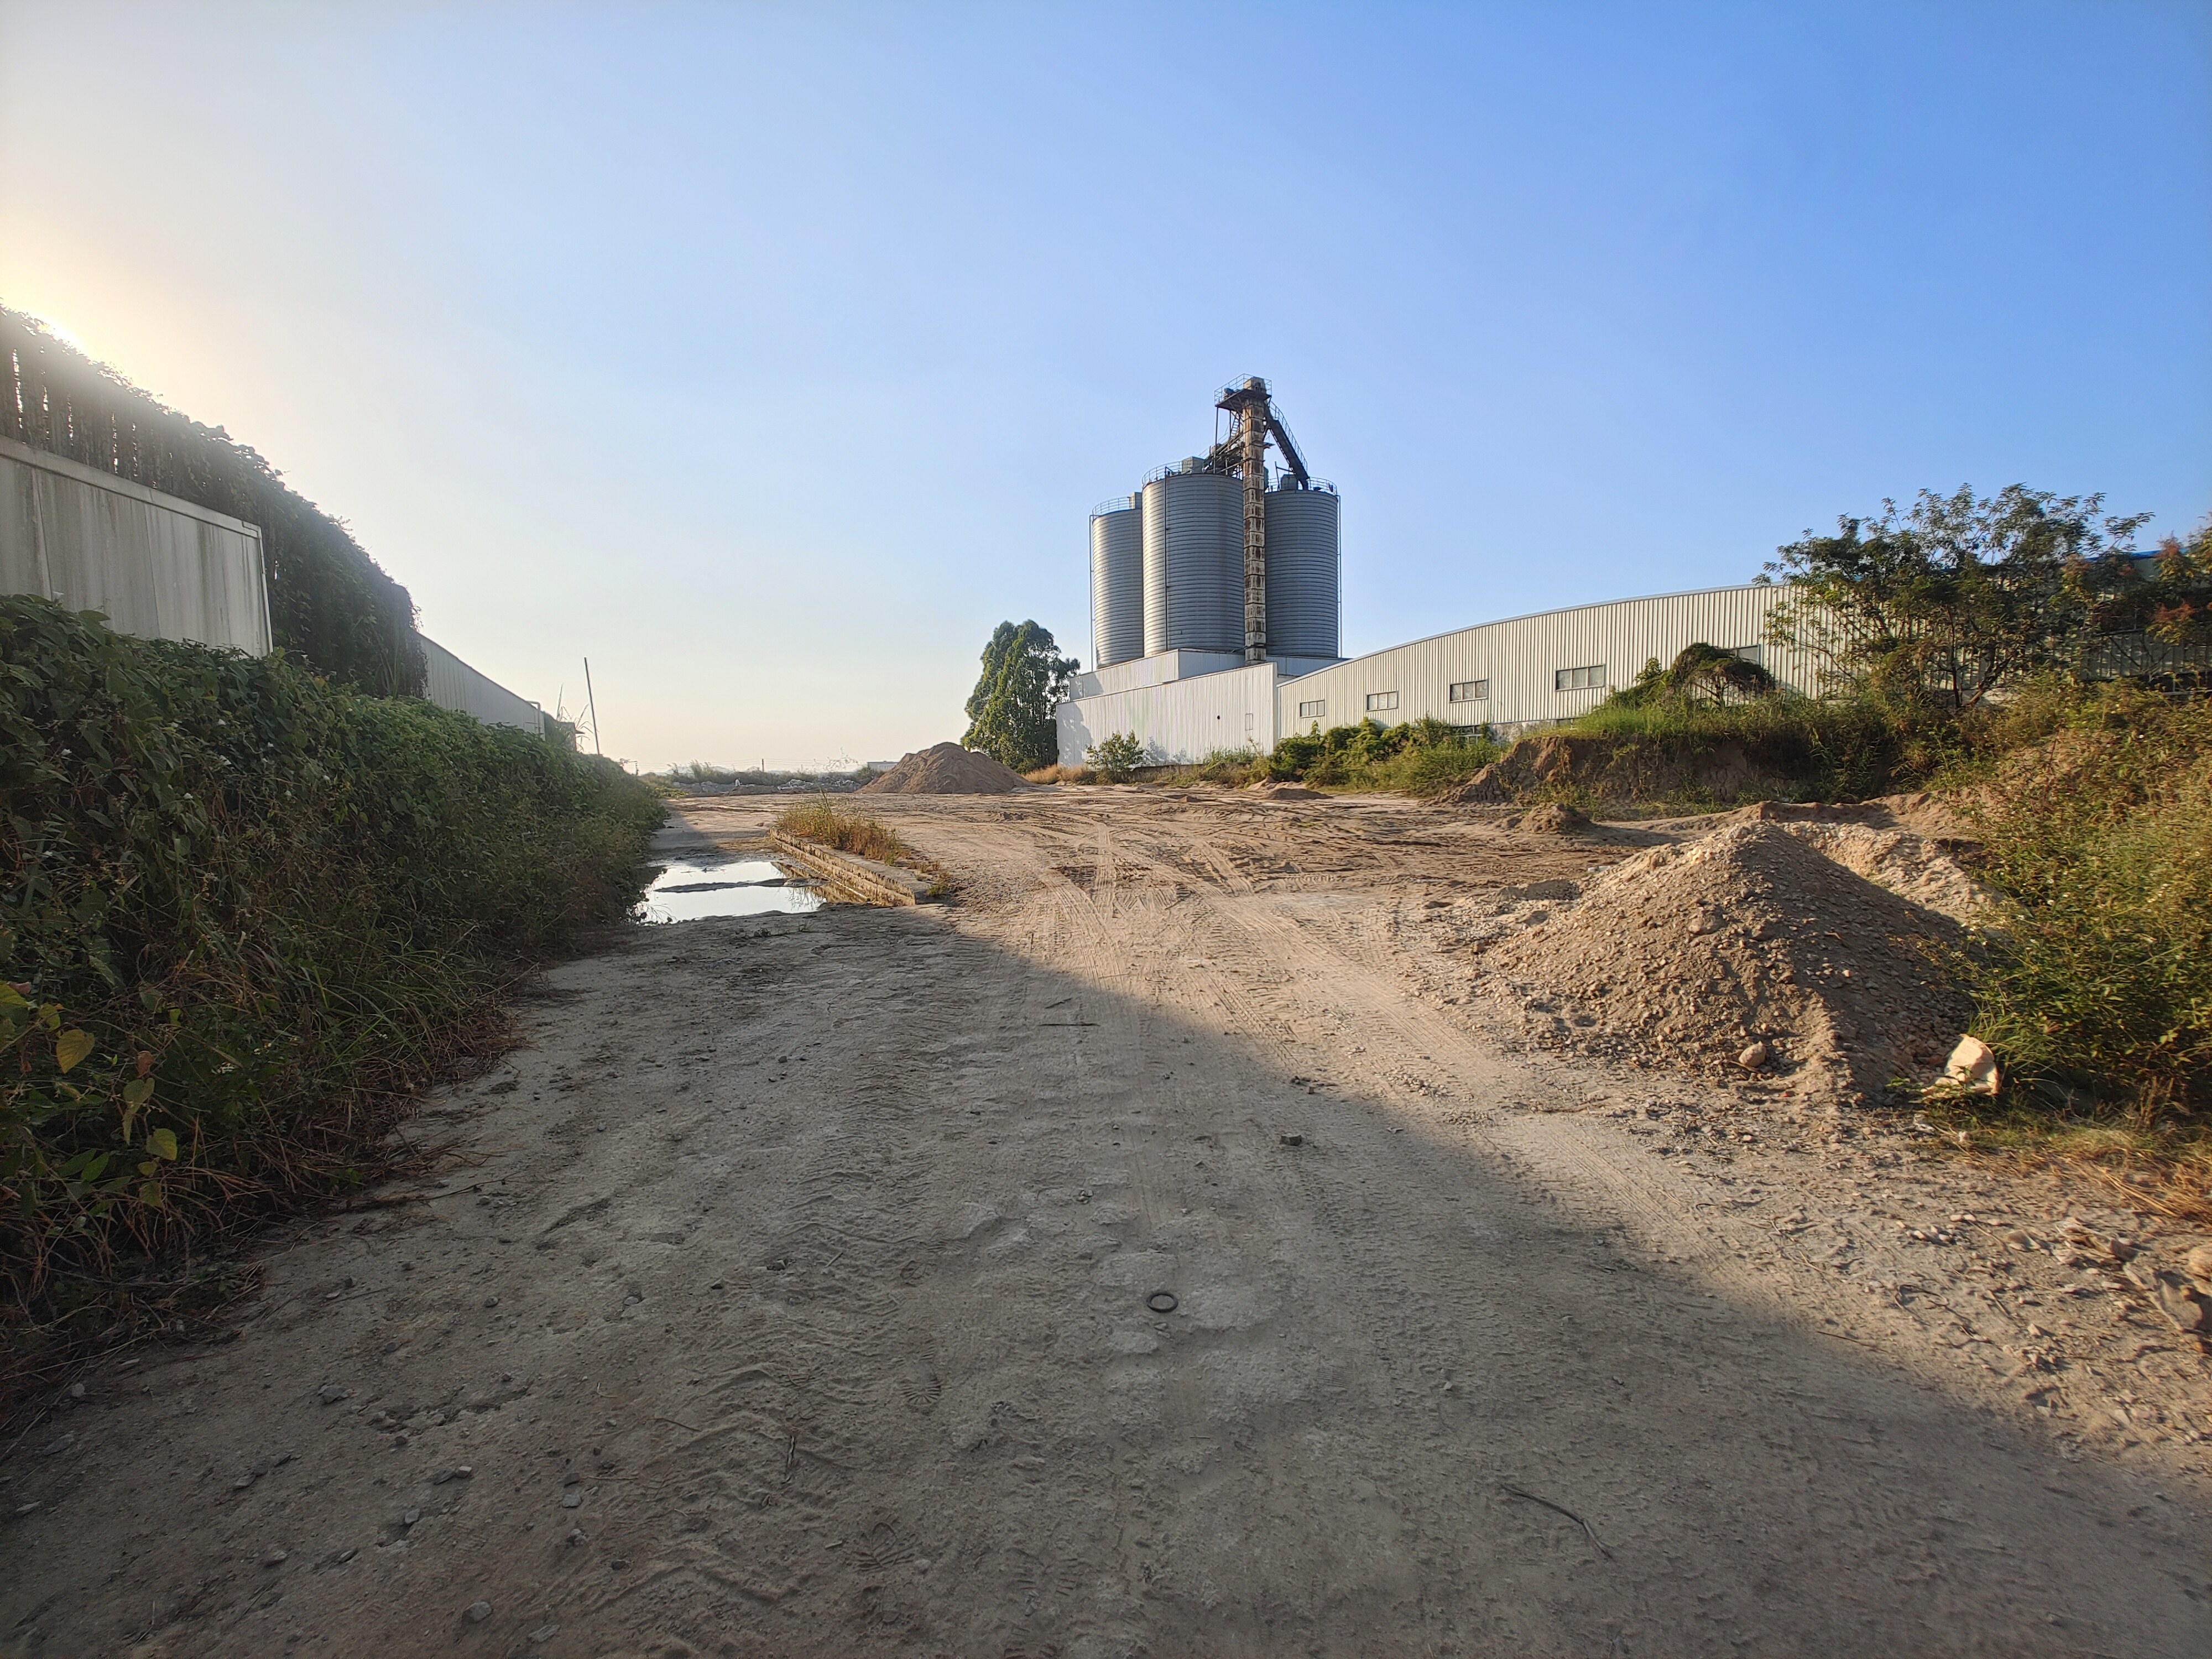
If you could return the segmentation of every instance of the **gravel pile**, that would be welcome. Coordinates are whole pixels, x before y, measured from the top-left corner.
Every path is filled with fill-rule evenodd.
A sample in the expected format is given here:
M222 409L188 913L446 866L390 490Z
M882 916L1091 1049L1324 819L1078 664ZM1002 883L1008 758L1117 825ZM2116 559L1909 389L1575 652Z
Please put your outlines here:
M1920 838L1869 830L1863 843L1835 826L1749 822L1729 826L1690 844L1654 847L1613 866L1571 901L1545 902L1532 893L1509 897L1487 939L1470 939L1486 972L1482 989L1517 1006L1534 1042L1715 1074L1765 1074L1811 1100L1828 1101L1876 1094L1896 1077L1934 1077L1971 1016L1967 999L1950 985L1930 952L1960 933L1949 914L1887 890L1823 853L1822 845L1948 902L1972 883Z
M861 787L860 793L894 793L976 794L1004 793L1025 787L1025 779L989 755L967 750L957 743L946 742L907 755L893 768Z

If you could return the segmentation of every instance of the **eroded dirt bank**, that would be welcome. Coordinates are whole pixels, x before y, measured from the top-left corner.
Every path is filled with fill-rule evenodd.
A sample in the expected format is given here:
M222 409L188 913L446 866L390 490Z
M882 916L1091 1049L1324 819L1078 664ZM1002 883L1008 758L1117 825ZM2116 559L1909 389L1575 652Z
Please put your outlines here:
M1610 852L1407 805L1232 803L1066 790L980 800L891 797L875 807L964 884L954 907L681 924L553 972L509 1066L433 1107L453 1152L410 1201L330 1218L272 1247L234 1340L146 1352L94 1373L0 1464L9 1571L0 1582L0 1648L28 1653L969 1654L2201 1653L2206 1601L2203 1358L2058 1231L2068 1211L2109 1233L2156 1222L1941 1161L1826 1115L1673 1076L1527 1049L1467 998L1431 901L1584 875ZM692 833L741 836L774 808L734 799L687 808Z

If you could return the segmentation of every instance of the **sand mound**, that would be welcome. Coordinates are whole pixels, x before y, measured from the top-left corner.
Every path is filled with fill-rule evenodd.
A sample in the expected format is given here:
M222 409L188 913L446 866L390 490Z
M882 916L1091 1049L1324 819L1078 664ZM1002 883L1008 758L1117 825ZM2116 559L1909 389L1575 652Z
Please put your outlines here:
M1330 798L1326 793L1295 784L1281 783L1267 783L1246 787L1249 793L1258 799L1270 800L1306 801L1310 800L1325 800Z
M1689 845L1654 847L1620 863L1589 884L1578 901L1532 911L1484 954L1493 993L1516 1000L1538 1042L1741 1076L1739 1055L1754 1041L1770 1046L1771 1075L1812 1099L1876 1094L1894 1077L1930 1078L1966 1026L1972 1009L1927 953L1929 945L1957 937L1949 918L1875 884L1820 851L1802 826L1753 822L1729 826Z
M1023 777L991 756L966 750L957 743L946 742L907 755L894 767L863 787L860 793L1003 793L1025 786Z

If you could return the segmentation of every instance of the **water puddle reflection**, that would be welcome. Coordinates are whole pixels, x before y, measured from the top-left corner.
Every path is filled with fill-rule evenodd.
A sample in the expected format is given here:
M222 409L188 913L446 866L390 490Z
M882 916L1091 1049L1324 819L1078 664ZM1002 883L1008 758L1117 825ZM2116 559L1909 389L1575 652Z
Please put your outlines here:
M806 914L821 908L821 896L764 859L685 859L670 861L630 914L634 921L665 923L701 919L773 914Z

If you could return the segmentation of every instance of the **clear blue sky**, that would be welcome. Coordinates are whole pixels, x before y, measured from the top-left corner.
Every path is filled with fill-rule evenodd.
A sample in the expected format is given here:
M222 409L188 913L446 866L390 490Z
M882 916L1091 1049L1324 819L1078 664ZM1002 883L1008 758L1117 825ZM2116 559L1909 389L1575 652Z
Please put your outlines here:
M2212 509L2212 8L2203 3L1292 5L67 5L0 3L0 299L45 316L143 385L259 447L414 591L426 631L526 696L575 702L591 655L609 749L644 763L884 757L958 733L978 651L995 622L1034 616L1088 659L1086 509L1211 435L1210 389L1238 374L1267 374L1317 471L1343 489L1348 650L1539 608L1749 579L1782 540L1923 486L2096 490L2178 531Z

